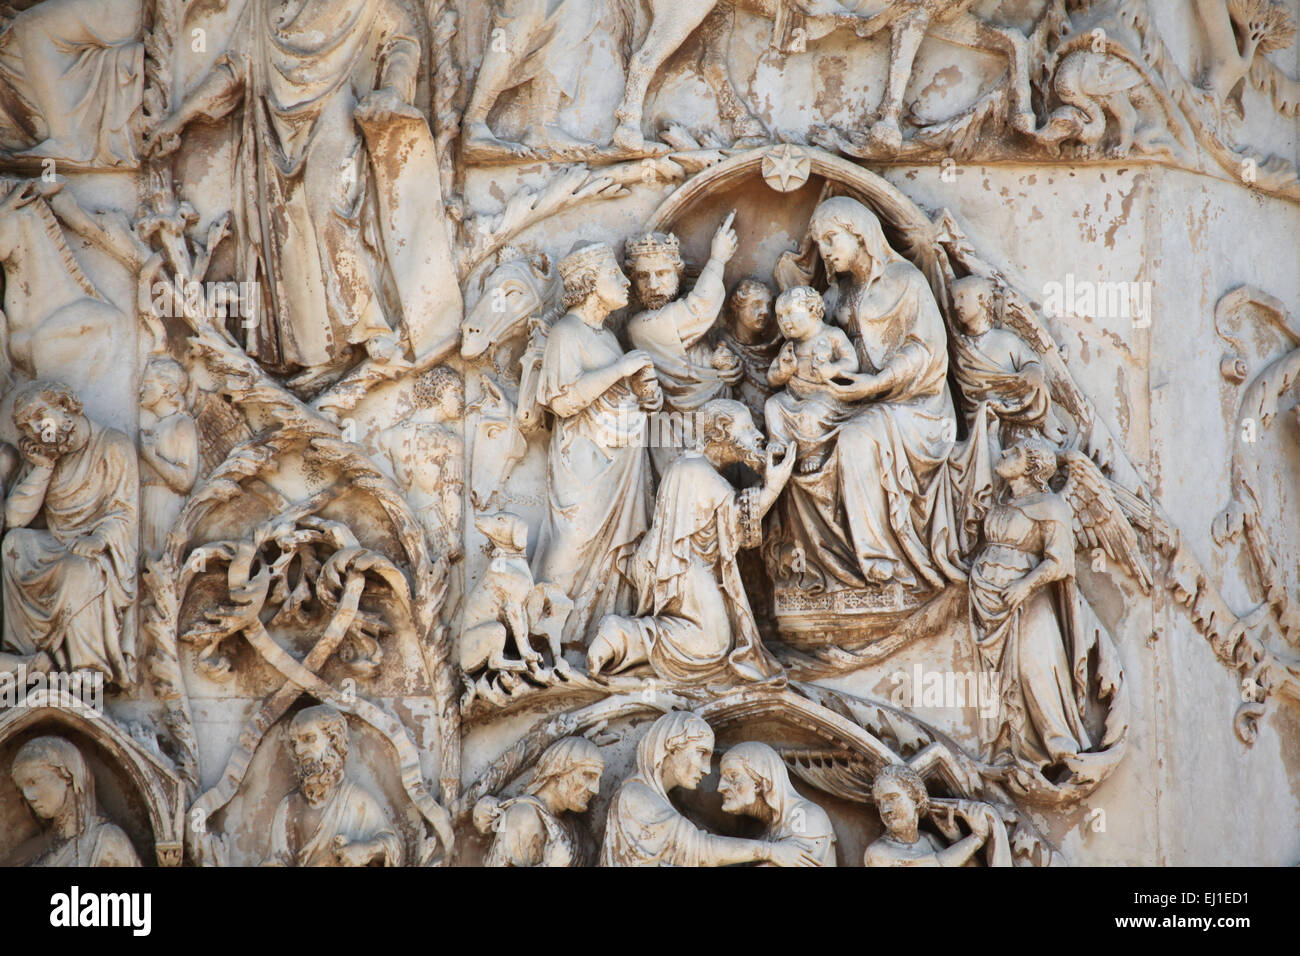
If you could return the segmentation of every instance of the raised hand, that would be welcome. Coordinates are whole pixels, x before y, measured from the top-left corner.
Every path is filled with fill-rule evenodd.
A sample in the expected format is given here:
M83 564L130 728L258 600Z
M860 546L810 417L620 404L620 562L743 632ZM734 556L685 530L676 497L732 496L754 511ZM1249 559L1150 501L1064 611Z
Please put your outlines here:
M716 232L711 244L711 258L725 264L733 258L738 248L738 237L732 226L735 216L735 211L733 210Z

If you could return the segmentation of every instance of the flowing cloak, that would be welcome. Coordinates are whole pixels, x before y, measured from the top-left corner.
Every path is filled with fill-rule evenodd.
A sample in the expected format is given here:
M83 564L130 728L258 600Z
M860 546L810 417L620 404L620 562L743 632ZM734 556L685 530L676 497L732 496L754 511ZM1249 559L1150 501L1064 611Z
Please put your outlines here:
M551 814L539 798L531 794L503 801L493 813L492 826L495 838L483 865L491 867L583 867L592 865L594 854L590 839L581 831L576 818L568 814L558 818ZM534 820L540 828L540 839L536 838L538 827L528 825Z
M659 770L667 756L670 735L679 729L669 717L660 717L637 745L636 773L626 780L615 795L608 808L600 861L601 867L660 866L698 867L705 860L712 836L694 825L674 808L668 798Z
M505 37L516 42L526 38L527 53L512 71L511 79L517 86L544 76L571 102L577 98L579 79L585 59L577 53L600 24L601 5L587 0L503 0L498 4L493 23L493 30L502 29Z
M137 0L47 0L18 14L24 26L0 33L0 148L15 150L35 145L50 136L45 110L57 110L64 126L78 132L78 141L93 139L88 157L65 157L105 166L136 165L134 124L142 102L144 71L144 47L139 38L142 6ZM41 52L46 62L37 67L24 63L17 36L22 30L30 30L46 39ZM34 71L57 70L56 102L41 103L33 79Z
M1004 330L992 330L982 336L955 335L952 339L956 361L956 382L969 405L975 406L981 401L989 401L1004 426L1002 438L1013 444L1017 434L1040 432L1046 423L1051 404L1050 394L1045 382L1036 387L1027 381L1023 371L1030 365L1041 365L1039 356L1017 336ZM1008 353L1002 362L986 348L995 341L1002 343Z
M82 833L53 847L31 863L32 866L47 867L139 867L141 863L133 846L123 830L95 815Z
M278 803L272 824L270 862L284 866L329 867L339 865L334 853L334 837L341 835L350 843L382 840L384 851L384 866L401 866L402 844L378 801L363 787L344 778L333 789L320 813L315 831L304 845L296 846L295 827L291 819L296 801L302 806L306 801L298 791L289 794Z
M800 585L810 590L829 589L835 580L850 587L865 586L867 561L893 561L896 579L906 588L940 588L950 581L965 581L966 569L962 554L977 542L982 503L991 495L992 475L986 444L987 420L978 417L970 439L954 453L955 413L946 380L948 361L946 331L941 313L922 272L895 254L870 283L888 300L870 313L850 299L839 303L838 322L851 334L862 370L876 374L888 369L894 385L877 400L860 406L840 428L836 446L819 472L794 475L774 512L778 532L770 538L804 547L809 562ZM778 552L778 568L785 563Z
M247 49L222 57L217 68L228 72L226 113L242 94L244 105L236 170L241 196L234 205L240 236L239 271L247 281L259 282L264 298L248 334L247 351L260 362L274 368L325 366L347 347L391 330L386 320L384 256L367 151L352 114L361 98L378 88L393 87L405 103L414 100L420 54L416 24L395 0L304 0L282 15L271 0L250 0L246 14Z
M632 602L632 587L626 573L636 543L649 525L651 479L646 444L647 419L627 381L620 381L581 410L566 417L554 412L553 404L560 399L572 400L575 384L587 373L610 366L623 354L612 331L592 328L571 312L556 322L549 334L539 374L537 402L553 412L555 421L548 457L548 509L541 527L532 567L535 580L557 584L575 603L563 630L564 643L583 643L590 627L608 614L629 612Z
M629 321L626 329L627 339L633 348L643 350L651 357L664 397L664 411L686 415L699 409L711 399L731 397L730 388L710 363L713 350L708 335L725 301L722 264L711 260L689 294L654 311L641 312ZM652 436L652 455L657 469L662 475L683 445L683 428L676 434L657 434Z
M1046 494L995 507L984 521L988 544L974 563L970 578L971 615L981 667L999 675L999 707L994 717L982 721L981 733L990 758L1006 750L1045 766L1090 750L1091 742L1082 720L1087 706L1088 654L1096 643L1095 629L1081 630L1082 619L1074 583L1074 539L1069 505L1057 495ZM1021 606L1009 606L1002 593L1005 586L1039 565L1039 556L1059 562L1068 573L1066 579L1036 589Z
M4 628L5 644L26 655L44 649L70 670L89 668L104 672L106 679L127 687L134 682L133 608L136 592L139 486L137 456L132 442L123 433L91 423L88 441L82 449L64 454L56 462L42 501L46 529L16 528L6 534L3 548ZM88 558L73 554L68 548L74 540L93 533L106 543L103 551ZM24 494L25 478L10 495Z
M637 550L630 569L638 592L637 618L610 618L601 632L612 643L614 672L647 659L657 675L667 680L696 683L720 677L760 682L781 677L782 667L764 650L735 558L740 548L757 546L758 521L747 530L738 494L702 454L692 451L681 454L669 468L659 488L652 525ZM756 515L758 488L739 493L750 496L749 511Z

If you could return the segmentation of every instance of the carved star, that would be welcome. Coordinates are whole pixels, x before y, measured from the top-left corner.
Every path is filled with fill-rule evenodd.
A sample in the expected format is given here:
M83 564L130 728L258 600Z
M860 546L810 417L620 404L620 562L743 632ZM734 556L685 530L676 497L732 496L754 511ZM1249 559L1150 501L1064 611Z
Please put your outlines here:
M807 181L811 173L811 157L801 148L792 144L783 144L770 150L764 157L762 163L762 175L769 186L779 192L791 192L803 186Z

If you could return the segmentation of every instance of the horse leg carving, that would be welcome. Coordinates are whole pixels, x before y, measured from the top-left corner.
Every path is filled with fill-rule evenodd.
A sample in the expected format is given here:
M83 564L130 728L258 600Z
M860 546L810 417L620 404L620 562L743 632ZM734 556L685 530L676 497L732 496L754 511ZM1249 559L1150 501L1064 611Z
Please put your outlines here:
M927 9L917 9L905 15L894 23L891 32L891 57L887 83L878 118L869 135L869 142L876 148L893 153L901 149L903 140L900 125L900 118L906 89L911 77L915 57L930 25L931 15Z
M715 93L721 118L729 127L735 145L761 144L767 137L767 129L742 101L735 87L727 62L734 22L735 8L731 2L723 2L706 18L701 28L703 51L701 59L701 72Z
M642 128L645 101L650 83L661 66L701 24L714 7L714 0L681 0L675 3L664 0L651 0L654 19L643 44L630 59L624 97L615 115L618 123L613 139L615 145L621 149L635 151L646 148Z

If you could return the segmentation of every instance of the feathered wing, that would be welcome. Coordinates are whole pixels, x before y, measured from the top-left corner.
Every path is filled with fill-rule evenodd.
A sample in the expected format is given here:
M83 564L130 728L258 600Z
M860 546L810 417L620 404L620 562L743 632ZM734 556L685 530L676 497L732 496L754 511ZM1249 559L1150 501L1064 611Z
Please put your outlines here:
M1092 460L1075 450L1063 455L1068 471L1068 479L1061 493L1071 507L1073 518L1073 527L1078 547L1090 551L1100 547L1107 557L1123 566L1139 584L1144 593L1150 592L1153 582L1152 573L1141 551L1137 536L1101 472Z

